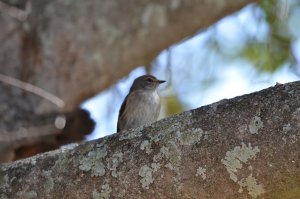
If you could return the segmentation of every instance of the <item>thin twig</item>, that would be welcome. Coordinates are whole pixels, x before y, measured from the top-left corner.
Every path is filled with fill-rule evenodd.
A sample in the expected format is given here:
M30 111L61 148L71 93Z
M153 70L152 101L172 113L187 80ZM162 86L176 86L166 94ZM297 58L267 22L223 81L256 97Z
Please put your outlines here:
M166 56L167 61L166 66L167 70L167 74L169 74L169 77L166 78L168 78L169 86L171 86L172 82L172 68L171 70L172 66L172 47L168 47L170 48L167 48L167 58Z
M7 84L17 87L26 91L30 92L43 98L54 104L60 108L64 107L64 101L56 96L38 87L26 82L21 81L12 77L7 76L2 74L0 74L0 81Z
M22 145L32 143L38 140L42 139L43 136L46 136L57 135L61 133L61 131L57 130L53 124L49 124L51 125L37 126L38 127L20 128L20 129L16 131L6 132L1 132L0 139L0 143L9 143L14 144L18 141L22 143Z

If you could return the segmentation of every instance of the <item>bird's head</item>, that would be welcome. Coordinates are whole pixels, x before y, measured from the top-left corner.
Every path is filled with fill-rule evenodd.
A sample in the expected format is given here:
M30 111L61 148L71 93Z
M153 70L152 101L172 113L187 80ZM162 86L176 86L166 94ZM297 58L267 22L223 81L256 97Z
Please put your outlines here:
M160 84L166 82L163 80L159 80L155 77L151 75L144 75L135 79L132 86L130 90L130 92L137 90L143 89L144 90L153 90L157 89L157 88Z

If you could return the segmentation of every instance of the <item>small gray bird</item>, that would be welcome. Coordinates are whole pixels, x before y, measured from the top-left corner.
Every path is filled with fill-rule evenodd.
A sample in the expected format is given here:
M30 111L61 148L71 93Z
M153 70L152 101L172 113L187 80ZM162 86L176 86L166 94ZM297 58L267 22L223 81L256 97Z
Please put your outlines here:
M130 89L129 93L124 100L119 111L119 114L117 126L117 132L134 128L138 127L142 125L156 121L159 115L160 111L160 98L157 92L157 89L160 84L166 82L158 79L151 75L144 75L135 79Z

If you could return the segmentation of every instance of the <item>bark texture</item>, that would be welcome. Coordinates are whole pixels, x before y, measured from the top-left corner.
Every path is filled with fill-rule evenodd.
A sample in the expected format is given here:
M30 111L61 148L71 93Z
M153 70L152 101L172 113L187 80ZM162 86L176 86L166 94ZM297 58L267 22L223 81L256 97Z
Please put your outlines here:
M13 163L0 165L0 198L151 198L242 198L262 198L269 199L280 198L291 199L300 197L300 81L268 88L262 91L228 100L226 99L219 102L180 114L160 121L150 125L126 132L109 136L98 140L82 144L72 149L57 150Z

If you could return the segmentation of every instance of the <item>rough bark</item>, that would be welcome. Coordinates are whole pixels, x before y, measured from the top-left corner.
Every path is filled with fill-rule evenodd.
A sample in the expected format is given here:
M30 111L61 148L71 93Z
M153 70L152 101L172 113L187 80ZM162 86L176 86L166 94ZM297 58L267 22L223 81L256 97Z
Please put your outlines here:
M300 81L283 85L279 85L251 94L222 101L177 115L160 121L150 125L82 144L72 149L54 151L9 164L0 165L0 198L153 198L243 198L273 198L300 198L300 190Z

